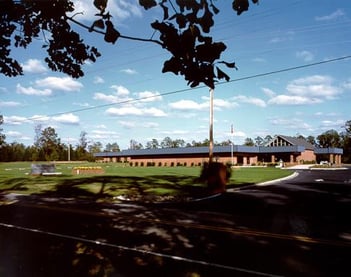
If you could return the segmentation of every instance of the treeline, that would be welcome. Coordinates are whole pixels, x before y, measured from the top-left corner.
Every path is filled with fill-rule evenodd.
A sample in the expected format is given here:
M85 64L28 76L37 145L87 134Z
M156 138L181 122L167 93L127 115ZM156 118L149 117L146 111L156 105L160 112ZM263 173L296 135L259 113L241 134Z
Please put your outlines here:
M15 142L10 143L6 143L6 137L3 133L0 127L0 162L21 161L65 161L69 160L76 161L94 161L94 154L100 152L116 152L120 151L120 147L116 142L112 143L107 143L104 148L101 142L92 142L88 143L87 137L87 133L83 131L80 134L78 145L74 145L62 143L54 128L50 127L43 129L41 125L35 126L35 133L34 144L30 146ZM321 134L316 137L312 136L305 137L301 136L296 136L305 139L314 146L324 148L331 147L342 148L344 152L342 162L347 163L351 163L351 119L345 123L344 130L339 133L334 130L329 130ZM134 140L130 140L130 149L144 149L167 148L192 147L209 146L209 140L186 142L182 139L173 139L166 137L162 140L152 139L146 143L145 147L140 143ZM247 138L245 140L244 145L248 146L263 145L274 137L269 135L263 138L257 136L255 139ZM215 142L214 145L219 146L231 145L232 141L229 140L221 142ZM2 123L2 116L0 116L0 126Z

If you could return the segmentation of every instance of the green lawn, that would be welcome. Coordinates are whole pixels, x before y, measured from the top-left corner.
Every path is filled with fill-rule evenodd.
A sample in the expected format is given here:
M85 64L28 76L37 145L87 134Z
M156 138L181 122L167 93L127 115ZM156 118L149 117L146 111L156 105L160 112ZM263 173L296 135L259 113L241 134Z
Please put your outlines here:
M122 195L131 198L142 195L153 196L157 195L188 196L199 192L204 185L197 180L201 171L201 167L131 167L116 163L101 164L91 163L84 164L68 163L62 163L56 164L56 171L62 173L62 175L54 176L34 176L30 175L31 162L18 162L16 163L0 163L0 192L11 192L25 194L34 194L92 198L112 198ZM251 167L234 168L227 187L233 187L241 185L258 183L283 177L290 175L291 171L269 167L265 168ZM72 168L84 166L91 167L101 166L104 170L104 174L96 174L72 175Z

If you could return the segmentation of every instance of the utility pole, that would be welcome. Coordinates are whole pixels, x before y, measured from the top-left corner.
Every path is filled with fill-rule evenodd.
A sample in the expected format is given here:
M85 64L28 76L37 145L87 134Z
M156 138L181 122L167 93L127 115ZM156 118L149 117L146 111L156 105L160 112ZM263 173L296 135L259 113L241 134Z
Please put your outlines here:
M68 161L70 161L70 141L68 138Z
M233 167L234 163L234 157L233 153L234 143L234 136L233 123L231 126L231 137L232 135L231 140L231 164Z
M210 117L209 122L210 120L209 129L209 163L212 163L213 161L213 143L214 145L213 138L213 99L214 89L210 88Z

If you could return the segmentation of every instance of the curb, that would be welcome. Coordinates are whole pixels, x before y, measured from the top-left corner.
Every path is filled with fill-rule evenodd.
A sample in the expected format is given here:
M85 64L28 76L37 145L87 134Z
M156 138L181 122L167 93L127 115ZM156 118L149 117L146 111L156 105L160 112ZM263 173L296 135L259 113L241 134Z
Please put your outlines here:
M255 184L245 186L236 188L227 189L226 192L236 192L249 187L258 186L265 186L272 185L281 181L292 179L298 176L300 174L296 171L290 175L289 176L277 179L268 181Z

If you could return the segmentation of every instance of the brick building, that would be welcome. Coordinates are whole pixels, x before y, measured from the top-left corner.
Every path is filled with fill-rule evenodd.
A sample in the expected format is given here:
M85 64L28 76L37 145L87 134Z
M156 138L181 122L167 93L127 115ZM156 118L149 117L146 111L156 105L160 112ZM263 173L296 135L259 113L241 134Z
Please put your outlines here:
M291 165L307 162L311 163L315 162L326 161L333 164L341 164L341 157L344 151L339 148L318 148L303 139L279 135L264 146L242 146L238 145L220 146L215 146L213 150L215 160L224 163L230 163L234 165L255 165L282 162ZM132 166L199 166L208 161L209 151L209 147L184 147L180 148L167 148L145 149L134 150L129 149L118 152L101 152L94 155L98 162L124 162L128 163Z

